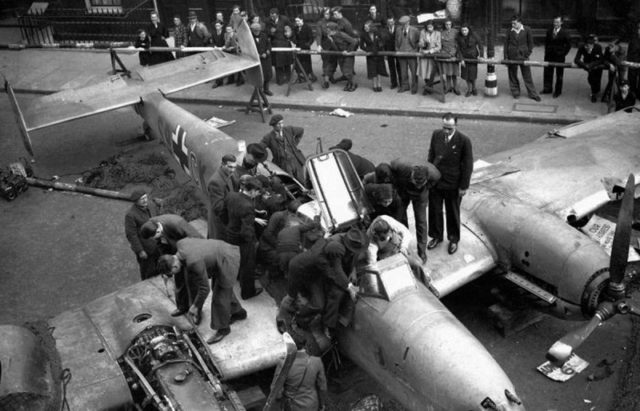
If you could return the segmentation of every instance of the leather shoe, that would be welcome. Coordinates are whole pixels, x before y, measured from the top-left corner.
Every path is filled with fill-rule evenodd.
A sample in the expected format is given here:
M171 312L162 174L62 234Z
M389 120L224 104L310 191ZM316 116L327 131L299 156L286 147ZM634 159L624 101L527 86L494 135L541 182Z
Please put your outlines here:
M223 339L228 335L229 335L231 331L230 328L223 328L218 330L217 330L215 334L208 338L206 342L208 344L214 344L219 342Z
M273 96L273 92L272 92L269 90L264 90L264 94L268 96Z
M559 92L557 92L553 94L553 98L556 98L560 96L562 94Z
M181 309L177 309L173 311L169 314L173 317L176 317L184 315L188 311L179 310Z
M430 240L428 244L427 245L427 249L431 250L438 246L442 241L442 240L437 239L433 238L435 239Z
M254 297L257 296L263 292L263 288L256 288L253 294L242 294L241 297L244 300L246 300Z
M530 98L538 102L542 102L540 101L542 100L540 96L536 95L535 96L531 96Z
M247 311L245 310L241 310L243 311L240 311L231 315L229 324L232 324L236 322L237 321L245 320L247 317Z
M450 242L448 246L448 252L449 254L453 254L457 251L458 247L458 244L455 242Z

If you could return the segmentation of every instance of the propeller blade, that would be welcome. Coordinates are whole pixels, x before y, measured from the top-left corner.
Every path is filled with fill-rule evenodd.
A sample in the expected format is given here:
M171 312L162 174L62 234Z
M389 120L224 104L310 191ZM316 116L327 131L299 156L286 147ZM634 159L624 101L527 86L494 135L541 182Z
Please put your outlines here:
M589 322L567 334L553 344L546 354L546 358L550 361L558 365L564 364L571 356L575 349L579 347L601 323L602 319L599 313L596 313Z
M612 247L609 270L610 274L610 283L622 283L624 277L628 259L629 245L631 233L631 226L633 221L634 203L635 181L634 175L630 174L626 185L624 195L619 213L615 234L613 240Z

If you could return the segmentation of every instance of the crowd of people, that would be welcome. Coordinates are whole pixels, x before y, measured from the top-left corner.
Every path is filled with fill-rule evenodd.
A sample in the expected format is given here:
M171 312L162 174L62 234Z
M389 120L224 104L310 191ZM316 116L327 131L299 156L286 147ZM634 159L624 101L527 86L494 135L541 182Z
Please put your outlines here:
M383 17L372 4L363 26L356 28L342 13L341 7L322 9L320 18L313 24L298 15L292 20L275 9L271 9L266 19L258 15L249 15L236 5L226 21L222 12L217 13L210 32L205 24L201 23L194 11L189 12L189 24L184 27L179 16L174 17L173 37L176 47L216 46L229 53L235 53L237 49L235 34L239 23L244 20L249 24L260 55L264 77L263 91L267 95L273 94L269 86L275 74L275 83L281 85L291 81L303 82L320 80L322 89L345 80L344 91L355 91L358 86L354 76L354 56L335 54L321 54L320 76L316 76L310 55L271 51L275 47L296 47L302 50L310 50L313 44L318 51L343 52L361 50L373 53L384 51L421 53L423 57L384 56L370 55L366 56L366 75L374 92L382 91L382 77L389 77L389 89L417 94L422 80L422 94L426 95L435 92L434 86L442 78L444 92L468 97L477 95L478 63L470 60L481 61L485 54L481 39L468 23L463 22L456 28L452 19L445 18L440 29L433 20L426 21L421 28L412 25L410 16ZM622 45L620 38L614 38L603 49L596 35L588 35L578 49L573 63L587 72L591 102L602 101L608 103L610 111L628 108L640 95L640 68L627 68L622 61L640 63L640 22L636 31L628 41L627 51ZM505 35L504 59L512 61L508 66L509 87L513 98L519 98L522 89L517 75L519 68L527 95L533 100L541 101L540 94L551 94L555 99L562 94L564 67L556 66L544 67L542 92L538 93L532 77L530 66L523 63L530 58L534 46L532 30L517 15L512 17L511 28ZM563 18L557 15L546 33L544 60L551 63L565 63L572 46L570 34L563 26ZM149 28L139 30L139 37L135 43L136 47L165 46L169 31L158 19L157 13L152 13ZM141 65L152 65L173 59L172 52L140 52ZM227 77L227 83L243 84L242 73ZM608 71L608 82L600 96L603 71ZM458 77L465 81L466 87L461 92ZM224 84L224 79L214 81L214 87ZM176 52L176 58L184 56L185 52Z

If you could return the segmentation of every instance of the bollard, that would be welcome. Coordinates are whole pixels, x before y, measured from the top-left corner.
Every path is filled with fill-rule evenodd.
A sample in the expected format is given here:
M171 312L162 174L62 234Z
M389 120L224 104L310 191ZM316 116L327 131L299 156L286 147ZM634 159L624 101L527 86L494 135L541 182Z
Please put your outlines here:
M495 65L487 65L487 73L485 81L485 88L484 95L490 97L495 97L498 95L497 78L495 71Z

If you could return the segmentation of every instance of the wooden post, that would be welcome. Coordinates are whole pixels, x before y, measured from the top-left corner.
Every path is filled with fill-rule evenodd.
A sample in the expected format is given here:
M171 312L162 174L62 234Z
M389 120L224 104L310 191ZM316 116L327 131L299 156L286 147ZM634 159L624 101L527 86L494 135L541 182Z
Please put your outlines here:
M266 122L264 111L268 111L269 114L272 114L272 110L265 94L261 87L254 87L254 90L245 110L245 114L254 111L259 111L261 115L263 122Z
M294 61L294 65L297 69L298 76L297 76L295 81L292 76L288 83L287 89L285 95L287 97L289 96L292 85L298 78L300 73L301 73L307 84L309 91L313 91L312 83L304 69L298 58L298 54L295 50L293 53Z

